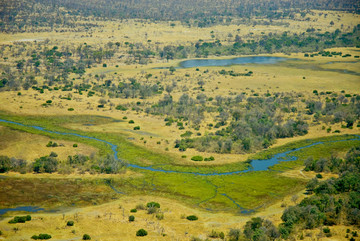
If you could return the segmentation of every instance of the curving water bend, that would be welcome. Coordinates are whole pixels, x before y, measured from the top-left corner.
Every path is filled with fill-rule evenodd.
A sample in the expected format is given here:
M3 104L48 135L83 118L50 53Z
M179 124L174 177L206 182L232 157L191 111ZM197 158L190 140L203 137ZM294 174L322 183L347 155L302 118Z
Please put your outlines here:
M294 156L289 156L291 153L320 144L356 140L360 140L360 136L355 134L356 138L351 139L339 140L324 142L321 141L280 153L276 154L271 158L267 159L251 160L251 166L249 169L229 172L225 172L219 173L215 172L211 173L189 172L185 172L173 170L166 170L159 168L154 168L151 166L142 166L134 164L128 164L128 166L136 169L140 169L150 171L168 173L172 173L189 174L203 176L215 176L230 175L249 172L252 171L266 171L269 167L273 166L281 161L293 161L298 159ZM114 158L117 160L121 160L118 157L118 146L108 141L100 139L93 137L82 135L76 133L72 133L53 131L47 130L43 127L26 125L16 122L3 119L0 119L0 122L3 122L33 128L44 132L57 134L62 135L70 135L79 137L87 139L91 139L108 144L111 148L114 154Z
M134 164L128 164L129 167L150 171L168 173L176 173L196 175L203 176L215 176L230 175L249 172L252 171L263 171L268 170L268 168L282 161L290 161L297 160L297 157L288 155L294 152L317 145L325 143L326 142L317 142L308 145L287 151L274 155L272 158L260 160L253 160L250 162L251 166L249 169L229 172L217 173L184 172L172 170L166 170L159 168L154 168L151 166L141 166ZM79 137L87 139L90 139L105 143L110 146L114 154L114 158L119 161L118 154L118 146L108 141L100 139L93 137L82 135L75 133L60 132L48 130L42 127L36 126L26 125L17 122L1 119L0 118L0 122L2 122L33 128L44 132L57 134L62 135L70 135ZM36 212L44 209L36 207L27 206L25 207L19 207L12 209L0 209L0 216L5 213L9 211L21 211ZM230 200L237 206L242 214L248 214L255 211L248 209L242 208L238 203L225 193L221 193L219 194ZM360 136L355 134L355 138L343 140L329 141L326 143L354 140L360 140ZM120 194L126 194L113 187L108 181L109 186L116 192ZM214 196L202 201L198 204L205 202L213 198ZM217 190L217 186L213 186L215 187L215 196L218 194Z

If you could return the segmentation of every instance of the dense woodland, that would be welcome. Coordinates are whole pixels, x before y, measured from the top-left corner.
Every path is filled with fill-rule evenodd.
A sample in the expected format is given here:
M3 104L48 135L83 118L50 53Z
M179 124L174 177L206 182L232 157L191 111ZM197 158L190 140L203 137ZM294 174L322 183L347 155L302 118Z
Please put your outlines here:
M271 19L294 18L294 14L310 9L331 10L337 10L359 12L360 6L359 2L355 0L339 0L333 1L327 0L321 1L299 0L284 1L282 0L268 1L264 0L259 1L241 0L226 1L210 0L192 1L188 0L182 1L167 1L161 0L157 1L147 0L132 1L130 0L121 1L113 0L92 0L86 1L74 0L14 0L12 1L2 1L0 9L0 17L2 30L11 31L26 31L32 28L51 27L73 27L87 28L92 26L88 24L81 23L77 20L85 20L90 17L100 20L135 18L158 20L178 20L190 25L202 27L220 23L229 23L235 18L240 18L261 17Z

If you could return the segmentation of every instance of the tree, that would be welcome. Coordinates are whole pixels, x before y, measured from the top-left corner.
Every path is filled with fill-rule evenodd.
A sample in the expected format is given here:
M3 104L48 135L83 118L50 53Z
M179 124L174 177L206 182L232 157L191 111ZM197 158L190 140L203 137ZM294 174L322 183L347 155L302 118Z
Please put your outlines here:
M44 157L37 158L33 164L33 171L37 173L45 172L50 173L54 172L57 170L58 162L55 157L44 156Z
M175 67L171 66L169 69L170 73L172 74L174 74L172 73L176 71Z
M11 168L11 162L9 157L5 156L0 156L0 173L8 172Z
M228 234L228 235L230 239L230 240L235 241L236 241L240 240L241 236L241 230L239 229L230 229L229 233Z

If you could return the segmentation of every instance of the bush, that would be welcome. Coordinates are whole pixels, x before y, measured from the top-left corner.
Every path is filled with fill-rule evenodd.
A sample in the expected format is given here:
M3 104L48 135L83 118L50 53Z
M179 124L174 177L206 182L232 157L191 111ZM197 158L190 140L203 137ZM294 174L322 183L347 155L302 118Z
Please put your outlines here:
M198 220L198 217L194 215L189 215L191 216L187 216L186 218L191 221L195 221Z
M74 221L68 221L67 224L67 226L73 226L74 225Z
M210 158L204 158L204 161L213 161L216 159L212 156L208 157Z
M7 223L13 224L16 223L25 223L27 221L31 221L31 216L29 215L26 216L16 216L11 220Z
M135 213L137 212L137 209L131 209L130 212Z
M316 178L320 179L324 177L319 173L320 174L316 174Z
M328 227L324 227L326 228L323 228L323 232L326 233L330 233L330 229Z
M52 235L46 234L40 234L38 235L34 235L30 238L37 240L39 239L40 240L45 240L53 238L50 236Z
M147 202L147 206L146 204L147 208L155 207L156 208L160 208L160 204L156 202L149 202L148 204Z
M88 234L84 234L82 239L85 240L91 240L91 238Z
M190 159L193 161L203 161L203 157L201 156L194 156Z
M77 144L73 144L74 149L75 148L79 146Z
M132 129L136 130L140 130L140 126L136 126Z
M68 111L74 111L74 108L68 108Z
M117 110L126 111L127 109L127 108L121 105L117 105L116 108Z
M134 120L129 120L129 122L127 123L131 124L135 123Z
M135 219L136 218L132 215L130 216L129 217L129 222L133 222Z
M140 229L136 232L136 236L146 236L148 234L146 230L142 229Z

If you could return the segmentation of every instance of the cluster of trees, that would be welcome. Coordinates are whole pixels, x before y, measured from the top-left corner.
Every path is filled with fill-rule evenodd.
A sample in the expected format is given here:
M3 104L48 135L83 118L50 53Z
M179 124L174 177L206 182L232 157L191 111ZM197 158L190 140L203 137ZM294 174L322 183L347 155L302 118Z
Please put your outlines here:
M311 229L323 225L330 226L338 224L353 225L360 225L360 146L350 150L344 159L335 158L315 160L307 160L305 170L310 170L331 172L340 174L338 178L332 178L322 182L316 179L311 180L307 186L309 193L314 192L316 195L303 199L298 205L287 208L284 212L282 217L283 223L280 227L280 231L284 237L288 236L296 225L306 229Z
M237 35L232 39L233 44L223 43L219 40L207 41L200 40L193 46L188 47L180 46L165 46L159 55L164 59L184 58L183 56L207 57L210 55L225 55L258 54L281 52L287 53L298 52L315 52L327 48L345 46L343 47L356 46L360 46L359 38L360 32L360 24L354 27L353 31L343 33L338 29L333 32L317 33L319 32L304 32L300 34L295 33L291 34L287 32L283 32L282 34L270 33L266 35L256 36L246 36L246 41Z
M332 178L325 181L320 181L316 178L310 181L307 186L308 190L314 191L315 194L304 199L297 205L288 207L283 213L281 218L283 222L277 228L270 220L265 220L259 217L255 217L246 223L243 229L231 229L228 234L229 240L250 240L257 241L262 240L293 239L300 236L297 233L303 229L313 229L319 227L324 227L322 231L324 235L331 236L331 226L341 224L358 226L360 222L360 146L350 150L344 159L336 159L328 160L329 168L325 170L331 170L330 166L337 167L332 171L339 174L339 178ZM309 168L308 163L305 170ZM316 163L318 161L311 161Z
M182 130L184 121L186 125L190 125L197 129L204 119L205 112L216 114L215 118L216 124L208 124L208 128L220 129L202 137L190 138L186 138L176 141L175 147L181 150L186 150L186 148L195 148L200 151L207 151L223 153L242 152L247 152L262 148L267 147L277 138L293 137L293 136L307 134L308 126L302 119L297 119L283 120L281 113L284 109L290 106L295 100L287 96L276 95L272 97L256 97L252 96L247 98L244 94L238 95L234 97L227 97L217 96L214 100L209 98L203 94L199 94L195 100L185 94L180 97L178 102L174 102L169 94L159 101L157 105L153 105L148 111L153 114L165 114L172 117L166 119L168 126L174 123L173 117L177 119L177 126Z
M114 83L110 80L106 80L104 85L94 85L92 89L93 91L100 92L107 91L108 96L114 98L138 98L145 99L154 95L162 93L163 88L157 84L143 83L132 77L133 78L126 79L119 81L114 81Z
M30 163L22 159L10 158L6 156L0 156L0 173L12 171L23 173L29 172L42 173L51 173L55 172L66 173L70 173L76 170L76 169L81 172L98 173L104 173L109 174L116 173L120 173L124 171L127 165L124 161L115 160L113 156L109 155L96 158L90 158L86 156L79 154L72 156L68 156L67 160L63 161L58 161L56 153L52 152L49 156L45 156L35 159L34 162Z
M307 134L309 122L304 120L312 117L314 123L345 123L344 128L353 128L353 126L360 117L360 96L347 94L339 94L331 92L321 93L314 91L315 99L311 98L306 100L303 95L294 93L266 93L264 97L255 93L251 96L247 96L245 92L234 97L227 97L217 96L208 98L205 94L201 93L194 99L186 94L182 95L178 101L174 101L171 95L166 95L155 104L150 107L145 108L145 112L156 115L168 115L165 119L167 126L175 125L178 129L185 129L185 126L199 130L200 125L204 123L206 114L215 116L213 124L206 120L208 129L216 129L204 136L191 138L192 132L187 132L180 136L184 138L175 141L175 147L182 151L188 148L195 148L200 151L206 151L222 153L237 153L250 152L269 147L277 138L284 138ZM318 98L323 94L325 98ZM294 117L284 118L289 115Z
M91 19L104 20L134 18L138 19L167 20L178 20L193 26L204 27L219 23L230 23L233 18L242 18L259 17L273 19L294 18L296 13L301 13L305 15L308 9L337 10L354 11L359 12L360 4L354 0L341 0L316 2L308 0L293 0L289 1L275 0L270 2L263 0L259 1L239 0L230 2L213 0L209 1L202 0L194 2L190 0L178 1L163 1L141 0L136 2L129 0L122 1L110 0L93 0L89 1L71 0L19 0L15 1L5 1L1 10L0 18L2 23L0 26L2 31L14 32L40 30L44 29L51 30L54 28L72 28L83 29L90 28L94 25L79 20L87 20Z

